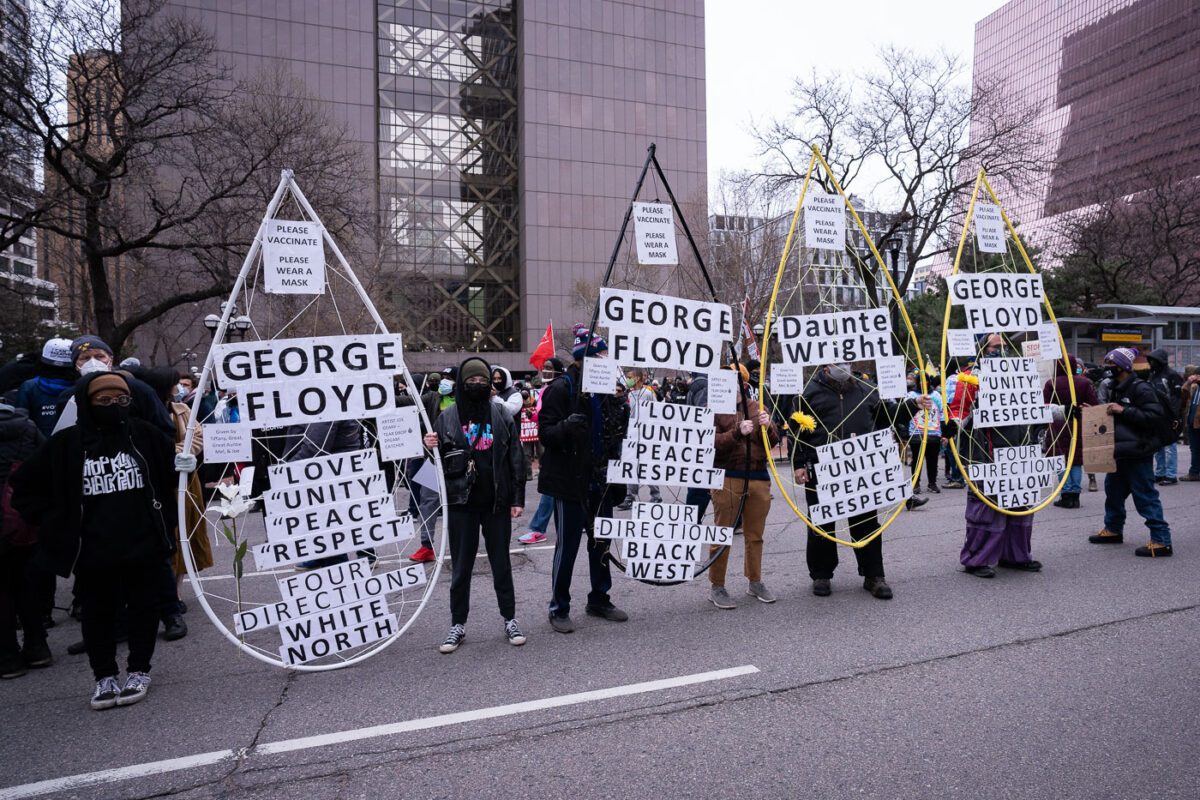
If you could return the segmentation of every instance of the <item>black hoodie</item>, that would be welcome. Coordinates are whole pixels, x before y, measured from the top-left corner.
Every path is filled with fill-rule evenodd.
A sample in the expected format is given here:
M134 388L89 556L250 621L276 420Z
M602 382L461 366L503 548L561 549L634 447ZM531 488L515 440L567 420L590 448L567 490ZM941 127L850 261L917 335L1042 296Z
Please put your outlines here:
M80 381L74 393L79 415L77 424L53 435L12 477L13 505L28 523L41 525L38 561L65 578L74 570L100 568L117 561L150 556L167 556L174 551L176 476L173 466L174 440L145 420L132 416L109 428L98 424L87 401L87 386L99 373Z

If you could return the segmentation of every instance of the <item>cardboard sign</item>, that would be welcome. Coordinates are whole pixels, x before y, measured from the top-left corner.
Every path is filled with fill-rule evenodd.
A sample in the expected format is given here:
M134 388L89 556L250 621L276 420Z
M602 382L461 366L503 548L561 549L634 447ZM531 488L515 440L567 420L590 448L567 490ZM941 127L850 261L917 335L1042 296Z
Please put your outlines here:
M1081 421L1080 440L1084 471L1088 473L1110 473L1116 471L1115 454L1115 420L1108 414L1105 404L1083 408Z
M645 265L678 265L672 205L663 203L633 203L633 216L638 263Z
M977 244L977 248L980 252L995 253L1006 253L1005 226L999 206L989 203L977 202L974 211L974 222Z
M325 263L322 225L316 221L268 220L262 248L262 254L265 292L276 294L323 294L325 290Z
M252 460L251 447L251 429L249 425L235 423L233 424L211 424L204 427L203 452L205 463L227 463L248 462Z
M804 202L805 234L805 247L840 251L844 250L846 241L846 203L844 198L837 194L826 194L811 190L805 193Z

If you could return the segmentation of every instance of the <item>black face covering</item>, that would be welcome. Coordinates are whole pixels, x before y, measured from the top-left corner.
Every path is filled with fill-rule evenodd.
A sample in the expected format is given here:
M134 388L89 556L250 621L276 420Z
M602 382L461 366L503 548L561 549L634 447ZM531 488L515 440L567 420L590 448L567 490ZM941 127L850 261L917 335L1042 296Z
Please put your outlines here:
M128 406L122 406L115 404L106 406L90 405L90 413L97 426L103 428L112 428L117 427L124 423L129 417L130 410Z
M485 384L481 385L468 383L463 385L462 392L465 399L471 402L476 403L485 401L490 397L491 387Z
M497 380L492 382L492 386L498 393L504 390L504 380Z
M1103 371L1104 377L1115 380L1117 375L1116 369L1112 367L1106 367Z

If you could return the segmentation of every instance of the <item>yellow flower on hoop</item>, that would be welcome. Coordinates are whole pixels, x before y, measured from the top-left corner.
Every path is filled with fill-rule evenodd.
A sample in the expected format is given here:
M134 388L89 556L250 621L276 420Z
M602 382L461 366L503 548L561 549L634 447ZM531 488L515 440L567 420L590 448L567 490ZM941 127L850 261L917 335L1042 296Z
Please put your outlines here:
M812 416L804 414L800 412L796 412L790 418L792 422L796 424L797 428L802 432L813 432L816 428L816 421Z
M960 382L976 386L979 386L979 379L976 375L969 373L961 373L958 378Z

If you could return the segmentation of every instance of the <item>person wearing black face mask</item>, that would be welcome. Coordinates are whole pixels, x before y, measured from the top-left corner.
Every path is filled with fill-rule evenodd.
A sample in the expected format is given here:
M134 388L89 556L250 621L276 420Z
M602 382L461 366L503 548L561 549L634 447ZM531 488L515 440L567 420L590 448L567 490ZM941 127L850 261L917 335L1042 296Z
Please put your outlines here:
M515 618L515 599L509 550L512 520L519 517L524 507L524 457L514 418L501 404L491 402L490 368L481 358L471 357L464 361L457 372L456 404L444 411L433 425L433 431L425 436L426 447L440 447L446 490L447 514L446 520L452 560L450 595L452 622L449 634L438 650L443 653L455 652L465 638L465 626L469 612L471 575L481 533L485 543L499 609L504 621L504 634L510 645L522 645L526 639Z
M1117 348L1106 355L1103 364L1109 383L1107 410L1114 423L1114 456L1117 469L1105 477L1105 515L1103 529L1088 538L1092 544L1121 544L1126 517L1125 502L1132 493L1136 510L1143 518L1151 536L1151 542L1135 550L1135 555L1143 557L1168 557L1173 555L1170 529L1164 517L1161 501L1153 479L1153 457L1160 444L1161 431L1171 420L1153 387L1133 374L1133 362L1137 352L1129 348Z
M515 387L510 372L502 367L494 365L491 368L491 379L492 401L501 405L515 418L520 413L522 406L522 399L519 390Z
M806 500L811 507L817 502L815 463L819 446L899 425L906 425L918 410L930 410L933 406L929 396L919 396L899 402L880 399L877 388L855 377L846 363L826 365L809 383L799 401L800 412L813 418L817 426L811 431L793 430L789 432L795 440L791 451L796 484L805 484ZM827 596L831 594L831 580L838 562L837 544L809 530L806 556L814 595ZM882 553L882 536L878 536L865 546L854 549L859 573L864 579L863 588L878 599L891 599L894 593L885 580ZM877 512L873 510L849 517L850 536L855 541L868 537L878 526ZM917 508L929 501L913 496L906 501L908 509Z
M84 614L83 635L96 683L90 706L97 710L139 702L147 693L158 622L159 585L165 557L174 552L175 502L174 441L152 424L130 414L131 392L125 376L102 371L80 381L74 395L78 409L78 424L57 433L12 476L13 505L28 522L42 526L37 559L65 578L74 571ZM129 661L125 686L118 684L114 629L116 610L122 601L128 605Z

